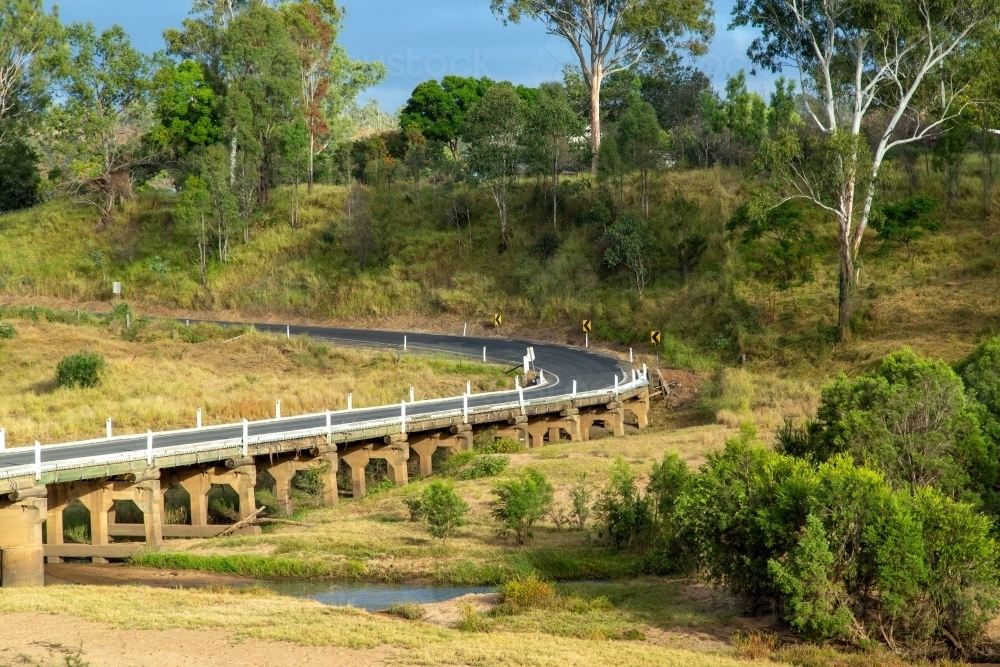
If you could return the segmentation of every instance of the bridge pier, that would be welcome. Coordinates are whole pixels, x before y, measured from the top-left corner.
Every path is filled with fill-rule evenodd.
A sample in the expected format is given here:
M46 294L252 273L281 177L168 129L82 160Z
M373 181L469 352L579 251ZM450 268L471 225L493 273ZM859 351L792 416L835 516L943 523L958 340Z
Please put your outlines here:
M647 387L643 387L641 392L636 396L624 401L624 409L633 412L637 419L638 428L642 429L648 427L649 397L649 392Z
M46 517L47 503L45 487L34 487L19 493L18 500L9 500L9 496L2 496L0 502L0 586L13 587L44 586L44 548L42 536L42 524Z
M409 441L409 448L418 454L420 465L420 476L425 477L431 475L433 471L432 458L438 448L448 448L459 451L465 448L471 448L472 433L470 426L469 430L454 434L447 431L438 431L427 434L422 434Z
M340 458L351 468L352 480L352 494L355 499L362 498L366 492L365 468L372 458L380 458L386 460L390 479L397 485L406 484L408 480L407 463L409 456L409 446L405 435L401 436L385 436L392 442L378 444L370 443L349 447Z
M262 470L268 471L275 480L275 494L279 505L285 513L291 513L292 509L291 500L292 480L297 472L314 467L320 467L326 465L326 470L322 475L324 486L324 504L328 506L339 502L339 497L336 477L338 469L338 458L335 454L318 456L308 456L296 455L291 458L271 458L259 464Z

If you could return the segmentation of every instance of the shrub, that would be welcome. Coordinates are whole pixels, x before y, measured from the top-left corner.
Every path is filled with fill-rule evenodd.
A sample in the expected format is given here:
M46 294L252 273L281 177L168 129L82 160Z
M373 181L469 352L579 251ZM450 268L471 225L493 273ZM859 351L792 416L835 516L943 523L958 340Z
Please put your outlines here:
M425 613L423 608L420 604L412 603L398 603L392 605L385 610L386 614L400 617L409 620L419 620Z
M534 574L527 578L509 581L505 584L501 592L500 603L517 611L531 609L548 608L555 602L555 589L551 583L539 579Z
M97 386L101 381L101 377L106 365L103 357L95 353L84 352L68 356L62 359L57 366L56 384L60 387L73 387L88 388Z
M494 498L491 515L502 524L497 533L503 537L513 530L518 544L528 544L533 536L532 526L546 514L553 500L553 488L543 474L531 468L523 468L516 477L496 483L492 491Z
M523 452L525 448L521 442L511 438L501 438L490 441L477 448L481 453L488 454L510 454Z
M471 450L452 452L442 463L439 469L443 475L454 475L466 464L476 457L476 452Z
M451 484L441 480L436 480L423 489L421 507L431 535L445 541L454 531L458 527L464 524L464 516L469 510L469 506L455 491Z
M610 547L617 550L632 549L643 551L653 543L655 524L654 509L649 497L639 491L635 476L625 458L618 457L612 465L609 483L599 496L594 509L601 526L600 532L603 539Z
M389 479L382 479L377 482L368 486L365 497L379 495L391 491L396 487L395 483Z
M508 457L500 455L481 455L473 458L471 462L464 467L459 471L458 478L462 480L472 480L496 476L506 470L509 465L509 461Z
M423 503L423 499L421 495L411 494L402 499L403 504L406 506L409 513L409 519L412 523L420 520L424 517Z
M577 475L577 480L571 488L569 493L570 497L571 507L570 516L580 530L584 529L591 512L591 505L593 497L593 493L587 481L587 472L582 472Z
M15 338L17 333L15 328L11 323L0 322L0 340L9 340Z

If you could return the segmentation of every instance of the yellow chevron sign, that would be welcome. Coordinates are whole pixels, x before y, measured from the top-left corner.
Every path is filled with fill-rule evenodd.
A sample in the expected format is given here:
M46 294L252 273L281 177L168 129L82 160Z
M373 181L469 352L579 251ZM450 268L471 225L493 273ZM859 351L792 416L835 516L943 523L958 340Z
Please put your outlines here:
M662 339L662 335L660 331L652 331L650 335L650 342L655 345L660 344Z
M493 319L494 321L494 326L499 328L502 324L503 320L502 314L497 313L499 314L495 314Z
M586 319L588 320L582 320L582 324L581 328L583 333L591 333L593 330L593 324L592 320Z

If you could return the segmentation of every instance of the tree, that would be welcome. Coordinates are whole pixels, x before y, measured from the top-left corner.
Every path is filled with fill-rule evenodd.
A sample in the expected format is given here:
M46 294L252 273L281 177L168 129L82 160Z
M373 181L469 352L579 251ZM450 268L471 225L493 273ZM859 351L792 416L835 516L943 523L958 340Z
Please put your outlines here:
M464 516L469 510L469 506L455 491L451 484L442 480L435 480L425 487L422 495L421 512L427 522L429 531L433 537L445 540L453 534L454 530L464 524Z
M280 6L299 62L300 103L308 130L308 153L307 176L308 191L311 192L314 180L314 164L316 155L325 151L329 144L326 140L331 131L329 118L336 117L343 111L345 102L353 100L362 89L378 83L385 77L385 67L379 63L367 63L350 60L344 48L336 42L344 12L331 0L300 0Z
M119 203L131 197L137 168L152 161L156 155L142 139L153 123L149 100L150 78L150 60L133 48L125 31L116 25L98 35L93 25L76 23L68 27L69 59L59 78L59 91L65 101L50 111L43 142L47 145L47 157L64 177L64 189L98 209L103 225Z
M192 175L186 179L181 195L181 201L177 209L177 216L182 223L197 240L199 259L199 271L203 287L208 285L207 271L208 239L206 217L212 217L212 198L206 183L202 178Z
M38 110L44 104L50 77L62 43L63 30L58 17L57 7L53 7L51 13L45 12L42 0L1 0L0 5L0 148L9 140L8 135L16 130L18 123L26 113Z
M649 245L648 231L644 222L638 217L630 213L625 213L604 232L608 247L605 253L605 262L609 268L623 267L631 273L637 289L637 293L641 297L644 289L649 280Z
M791 202L768 211L761 217L750 216L746 205L739 207L727 223L726 228L730 235L737 238L738 247L743 254L748 266L758 279L770 283L779 290L813 281L815 260L822 248L813 230L803 223L801 212Z
M612 465L610 479L607 486L602 490L594 507L595 513L601 525L601 534L607 545L616 550L632 550L643 551L651 545L654 537L655 523L654 509L649 496L642 494L638 487L635 475L627 461L619 456Z
M450 75L443 78L440 83L434 80L423 82L415 88L400 115L400 126L404 131L410 128L418 130L426 139L446 145L456 161L460 160L459 143L470 111L484 96L487 90L493 85L493 81L485 77L480 79Z
M538 161L543 165L543 169L551 174L552 182L553 230L558 230L558 193L560 173L575 161L576 153L573 139L582 134L583 128L582 120L572 107L564 87L557 83L544 83L539 87L537 96L530 112L530 136Z
M498 532L503 536L509 532L514 531L517 544L522 545L529 544L533 536L532 529L535 523L546 515L553 501L553 488L544 475L533 468L523 468L514 478L497 482L492 491L494 498L491 514L502 525Z
M653 106L644 101L637 95L632 95L617 125L618 149L627 167L640 173L640 204L644 217L649 217L649 182L650 172L658 168L662 162L667 140L666 133L661 129Z
M39 187L41 180L37 164L37 156L30 146L22 141L10 141L0 144L0 193L0 213L31 207L39 202Z
M465 126L465 137L470 144L469 165L473 173L488 184L499 213L500 229L499 252L504 253L508 246L508 219L507 196L509 187L516 177L516 169L521 157L523 140L526 127L526 117L525 103L511 84L504 82L489 87L482 99L471 110Z
M868 4L807 0L737 0L733 10L733 26L752 26L763 33L749 47L748 54L756 64L777 72L786 64L799 70L808 119L818 137L808 139L786 131L761 151L760 167L770 176L754 214L793 198L808 200L837 220L840 270L838 328L842 336L849 335L858 275L856 261L875 201L881 167L889 151L927 138L962 111L964 90L978 68L958 66L967 48L993 30L1000 5L996 0L885 0Z
M934 231L940 228L940 222L926 218L937 208L937 200L925 195L918 195L893 203L883 204L872 217L872 227L876 230L878 239L885 245L903 245L906 249L907 255L912 259L911 243L922 237L925 231Z
M679 48L695 53L701 53L714 31L710 6L705 0L490 0L493 11L505 21L517 23L524 17L543 21L549 33L567 39L577 56L589 95L590 134L592 153L592 171L596 174L601 137L601 90L605 77L631 68L649 55L660 55Z
M161 126L155 133L161 144L174 146L180 154L186 154L192 147L209 145L222 139L223 133L220 123L218 97L207 81L201 65L193 60L186 60L178 64L168 63L158 69L153 80L153 98Z

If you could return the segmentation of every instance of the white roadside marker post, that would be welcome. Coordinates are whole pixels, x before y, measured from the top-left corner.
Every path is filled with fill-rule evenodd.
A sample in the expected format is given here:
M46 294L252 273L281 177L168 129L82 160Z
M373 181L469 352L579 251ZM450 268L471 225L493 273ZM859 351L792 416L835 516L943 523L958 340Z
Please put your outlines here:
M42 469L41 454L41 444L37 439L34 446L35 470L35 477L36 481L41 480Z
M414 387L411 387L409 392L410 396L410 403L414 403L415 401L415 391Z
M353 409L353 397L352 393L349 393L347 399L347 410L350 411Z
M515 376L515 387L518 391L519 390L521 389L520 380L520 376L518 375L519 376Z
M325 412L326 430L327 444L331 444L332 438L332 433L331 412L328 408Z
M275 418L277 419L281 419L281 401L277 400L275 404Z
M466 392L467 395L471 395L471 381L467 381Z
M0 428L0 451L4 451L6 448L6 438L5 429Z
M400 425L402 434L406 434L406 402L402 400L401 405L401 420Z
M487 361L487 357L486 348L484 345L483 350L483 362L485 362Z
M648 380L648 372L647 365L644 363L642 368L643 378L644 379Z
M403 348L403 352L407 351L407 336L404 335Z
M196 428L201 430L202 426L202 409L198 407L196 414Z
M290 339L290 325L286 325L286 338L289 339Z
M585 348L588 348L589 350L589 333L585 333Z
M468 401L469 397L466 393L463 397L463 423L468 424L468 409L469 411Z
M547 384L547 382L544 375L544 371L543 369L539 369L539 385L543 385Z
M150 429L147 432L147 466L153 466L153 433Z
M109 416L106 421L106 439L112 439L112 420Z
M614 392L616 396L617 397L619 393L619 379L615 373Z
M245 417L243 420L242 451L242 456L246 457L248 453L248 449L249 423Z
M634 359L633 348L630 348L630 363L634 363Z
M465 323L463 327L463 336L464 338L467 334L467 323Z

